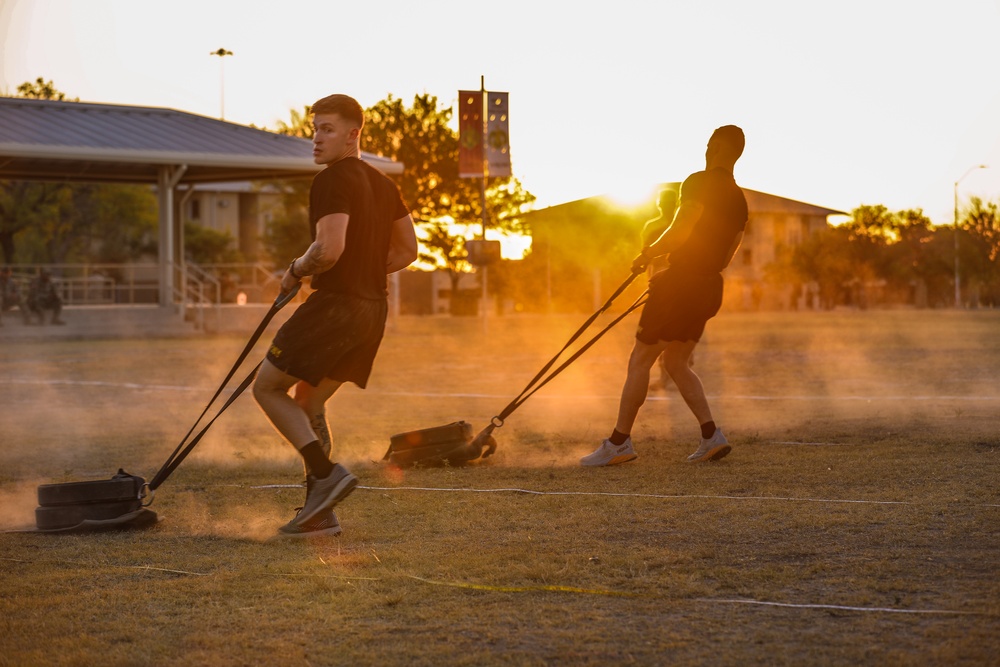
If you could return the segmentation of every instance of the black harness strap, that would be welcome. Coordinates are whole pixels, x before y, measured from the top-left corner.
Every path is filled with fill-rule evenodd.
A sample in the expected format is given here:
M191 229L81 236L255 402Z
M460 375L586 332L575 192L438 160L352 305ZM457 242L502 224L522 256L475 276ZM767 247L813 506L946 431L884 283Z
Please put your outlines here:
M182 440L148 485L150 490L157 489L190 452L215 421L246 389L252 382L261 364L259 363L242 382L218 412L189 444L185 444L221 393L253 348L273 318L282 307L292 300L299 290L299 285L292 290L279 295L254 332L236 361L214 394Z
M527 391L528 387L498 415L494 419L494 423L502 422L532 395L548 383L583 354L619 322L638 308L645 304L648 290L646 290L624 311L594 336L547 376L529 391Z
M604 313L635 279L641 272L633 271L629 276L615 291L602 307L589 317L584 323L570 338L567 342L542 368L529 382L518 396L513 399L499 414L493 418L492 423L495 427L500 427L507 418L512 413L532 395L551 380L580 356L626 316L645 303L646 290L620 315L579 349L547 377L543 377L560 357L591 325L600 315Z

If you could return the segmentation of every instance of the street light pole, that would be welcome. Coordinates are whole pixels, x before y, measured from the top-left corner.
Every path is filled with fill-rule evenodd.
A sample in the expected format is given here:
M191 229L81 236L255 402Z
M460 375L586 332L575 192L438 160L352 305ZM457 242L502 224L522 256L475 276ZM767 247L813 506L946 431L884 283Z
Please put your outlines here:
M221 48L208 54L210 55L220 57L220 119L224 121L224 57L234 55L231 51Z
M954 254L954 274L955 296L955 309L961 308L961 294L959 264L959 240L958 217L958 187L962 180L975 170L988 168L986 165L978 165L968 169L959 179L954 182L953 195L954 193L954 216L953 220Z

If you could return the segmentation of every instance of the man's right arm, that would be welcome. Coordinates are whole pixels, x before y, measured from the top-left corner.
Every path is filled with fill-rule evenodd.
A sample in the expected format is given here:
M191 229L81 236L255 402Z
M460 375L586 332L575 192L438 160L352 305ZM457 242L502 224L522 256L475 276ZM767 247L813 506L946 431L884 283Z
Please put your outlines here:
M702 216L705 206L696 200L689 200L681 204L677 210L672 223L662 234L642 251L633 262L632 271L637 272L643 270L651 259L659 256L668 254L681 246L689 237L695 225Z

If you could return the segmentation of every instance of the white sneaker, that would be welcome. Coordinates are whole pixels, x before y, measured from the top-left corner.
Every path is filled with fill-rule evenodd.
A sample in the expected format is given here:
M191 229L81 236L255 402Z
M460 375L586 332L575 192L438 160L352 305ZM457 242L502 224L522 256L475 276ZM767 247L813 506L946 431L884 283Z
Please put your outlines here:
M608 439L603 440L601 446L591 454L581 458L580 463L584 466L606 466L619 464L631 461L638 457L633 447L632 442L629 436L622 445L615 445Z
M701 439L699 448L694 453L687 457L687 461L692 462L699 462L716 461L726 456L732 449L720 428L717 428L710 439Z

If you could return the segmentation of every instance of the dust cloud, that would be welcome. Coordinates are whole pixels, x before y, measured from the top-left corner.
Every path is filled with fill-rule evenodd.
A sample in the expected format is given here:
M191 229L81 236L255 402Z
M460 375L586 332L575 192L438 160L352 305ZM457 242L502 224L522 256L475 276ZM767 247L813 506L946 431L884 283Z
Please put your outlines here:
M695 353L695 369L701 378L715 418L735 446L781 442L869 442L873 434L893 433L928 439L957 431L985 434L995 424L1000 366L995 315L920 311L839 311L787 313L724 312L711 321ZM232 336L192 340L124 341L10 345L0 352L0 403L6 408L0 431L0 490L7 524L30 522L36 484L109 477L120 467L150 479L185 435L235 360L242 342ZM334 457L349 465L380 461L393 434L465 420L478 432L507 406L558 351L587 316L583 315L530 315L478 318L403 317L386 334L367 391L346 384L328 404L328 418L335 443ZM494 434L499 444L496 465L572 467L613 430L637 317L634 313L513 412ZM214 424L188 461L240 477L251 474L298 482L300 463L294 451L273 429L249 395L242 396ZM675 389L652 388L632 432L636 445L676 447L678 457L698 442L698 425ZM261 346L229 385L234 386L264 353ZM612 315L604 315L580 343L609 322ZM230 395L227 389L215 404L216 409Z

